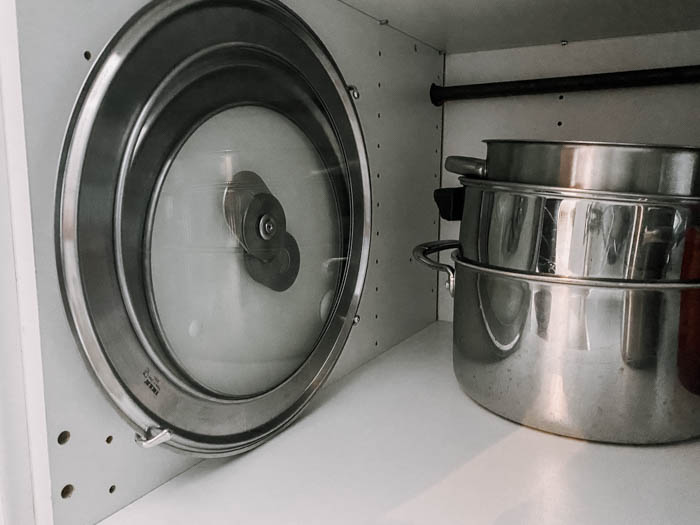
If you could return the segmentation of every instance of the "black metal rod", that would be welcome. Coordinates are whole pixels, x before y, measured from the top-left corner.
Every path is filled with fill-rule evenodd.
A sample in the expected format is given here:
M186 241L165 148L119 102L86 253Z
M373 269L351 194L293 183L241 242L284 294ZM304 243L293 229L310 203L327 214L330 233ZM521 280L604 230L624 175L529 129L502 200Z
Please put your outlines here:
M442 105L445 101L497 97L583 91L693 83L700 82L700 65L675 67L607 73L500 82L465 85L445 86L431 85L430 94L432 103L437 106Z

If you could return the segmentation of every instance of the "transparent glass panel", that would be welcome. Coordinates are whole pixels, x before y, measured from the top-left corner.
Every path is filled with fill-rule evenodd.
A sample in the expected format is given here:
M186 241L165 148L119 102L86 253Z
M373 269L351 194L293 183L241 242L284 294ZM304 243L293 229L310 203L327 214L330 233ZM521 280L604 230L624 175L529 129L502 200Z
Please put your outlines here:
M152 211L150 251L151 303L152 314L173 357L193 380L215 392L231 396L251 396L271 389L291 375L311 353L332 310L344 266L343 239L335 190L319 155L307 137L293 122L277 112L257 106L243 106L223 111L208 119L190 136L171 163ZM298 245L298 259L293 245Z

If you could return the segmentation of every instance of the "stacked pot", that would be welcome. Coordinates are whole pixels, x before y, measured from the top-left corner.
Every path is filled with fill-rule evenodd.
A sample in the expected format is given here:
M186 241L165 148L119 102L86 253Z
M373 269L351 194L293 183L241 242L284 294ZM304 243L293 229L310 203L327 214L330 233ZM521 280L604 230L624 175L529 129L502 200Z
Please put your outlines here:
M676 441L700 436L700 149L620 144L489 140L487 160L449 156L445 169L461 175L461 187L437 190L435 197L444 220L461 220L459 240L424 243L414 249L417 260L448 274L447 287L454 296L454 370L464 391L484 407L509 419L550 432L597 441L643 444ZM451 248L454 267L432 259L429 254Z

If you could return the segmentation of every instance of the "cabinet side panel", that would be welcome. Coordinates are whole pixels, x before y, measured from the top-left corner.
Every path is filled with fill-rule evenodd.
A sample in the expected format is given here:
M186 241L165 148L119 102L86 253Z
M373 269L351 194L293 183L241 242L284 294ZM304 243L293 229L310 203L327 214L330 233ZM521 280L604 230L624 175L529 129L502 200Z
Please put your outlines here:
M18 33L15 1L0 2L0 430L0 518L9 523L51 523L49 460L47 452L43 377L42 373L34 258L21 86Z
M145 0L125 0L118 2L24 0L17 6L31 199L41 335L50 464L55 522L59 525L94 522L120 508L193 465L195 461L161 448L141 450L133 442L133 432L118 416L86 368L69 327L60 294L54 250L54 203L59 154L72 106L93 59L121 25L143 4ZM430 198L438 182L441 111L429 104L427 87L442 74L443 58L436 51L335 0L287 0L287 4L302 16L329 48L348 83L356 85L361 93L357 105L369 151L372 172L374 221L371 265L359 313L362 320L352 333L335 375L343 375L434 321L437 296L434 275L411 260L411 248L419 242L437 238L437 215ZM73 488L71 497L63 498L60 492L70 484ZM69 440L60 445L58 437L64 432L70 432Z

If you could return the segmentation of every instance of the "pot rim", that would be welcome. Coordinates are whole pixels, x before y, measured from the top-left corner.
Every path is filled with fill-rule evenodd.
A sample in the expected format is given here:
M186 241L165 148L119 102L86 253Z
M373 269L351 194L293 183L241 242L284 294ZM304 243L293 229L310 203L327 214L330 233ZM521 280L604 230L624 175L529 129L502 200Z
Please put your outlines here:
M610 142L600 141L581 141L569 140L565 141L547 140L508 139L485 139L481 141L489 145L492 143L509 143L520 144L543 145L572 146L591 146L615 148L647 149L654 150L662 149L672 151L690 151L700 155L700 147L696 147L688 145L655 144L643 143Z
M592 288L632 289L639 290L700 290L700 280L678 281L648 281L630 280L626 281L614 279L588 278L557 276L549 274L533 273L514 270L508 270L482 263L479 263L460 257L459 250L455 249L450 255L455 264L466 268L472 271L489 274L494 276L513 280L550 283L564 285L578 286Z
M700 205L700 197L669 194L652 194L571 188L517 182L501 181L489 179L478 179L462 175L459 180L462 185L479 188L486 190L507 192L512 194L531 195L546 197L561 197L585 200L592 200L612 202L620 202L632 204L647 204L652 205L656 204L673 205Z

